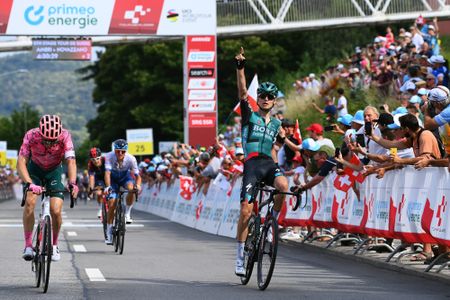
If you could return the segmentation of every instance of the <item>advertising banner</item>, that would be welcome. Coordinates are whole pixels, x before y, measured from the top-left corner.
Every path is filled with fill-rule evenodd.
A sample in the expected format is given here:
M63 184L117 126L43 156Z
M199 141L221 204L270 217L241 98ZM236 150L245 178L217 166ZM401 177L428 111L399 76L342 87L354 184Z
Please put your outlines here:
M185 138L188 144L196 146L196 145L205 146L213 144L215 140L217 129L217 92L216 59L216 37L213 35L205 36L186 36L185 49L184 53L185 57L185 93Z
M92 39L32 39L32 51L33 59L40 60L90 60L92 56Z
M0 34L21 35L95 36L108 35L169 35L216 34L216 2L208 0L187 1L183 0L116 0L109 1L79 0L1 0L0 5Z
M127 138L128 146L129 147L128 152L134 155L150 155L154 153L153 144L153 132L151 128L146 129L127 129L126 134Z
M16 168L18 156L18 151L16 150L7 150L6 153L6 164L9 165L14 171Z
M0 164L1 166L5 166L7 162L7 142L5 141L0 141Z

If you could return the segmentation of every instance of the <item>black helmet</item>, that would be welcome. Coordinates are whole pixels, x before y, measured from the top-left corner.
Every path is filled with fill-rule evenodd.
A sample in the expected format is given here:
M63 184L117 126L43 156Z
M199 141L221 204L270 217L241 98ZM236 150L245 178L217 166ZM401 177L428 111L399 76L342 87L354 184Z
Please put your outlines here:
M128 144L126 140L122 139L117 139L119 140L114 141L113 146L114 150L128 150Z

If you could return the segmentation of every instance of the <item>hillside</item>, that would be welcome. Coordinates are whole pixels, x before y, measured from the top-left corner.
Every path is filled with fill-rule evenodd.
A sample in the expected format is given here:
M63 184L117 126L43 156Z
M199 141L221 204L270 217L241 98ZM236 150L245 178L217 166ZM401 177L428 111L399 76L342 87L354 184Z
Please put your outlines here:
M60 114L63 119L64 126L72 131L75 145L78 146L89 136L85 126L88 121L96 116L96 109L92 101L92 93L94 86L92 81L79 81L80 75L75 70L87 65L87 62L52 61L33 61L31 53L27 52L8 56L0 57L0 115L7 116L15 109L20 109L21 105L27 103L43 114ZM21 68L26 71L18 72Z

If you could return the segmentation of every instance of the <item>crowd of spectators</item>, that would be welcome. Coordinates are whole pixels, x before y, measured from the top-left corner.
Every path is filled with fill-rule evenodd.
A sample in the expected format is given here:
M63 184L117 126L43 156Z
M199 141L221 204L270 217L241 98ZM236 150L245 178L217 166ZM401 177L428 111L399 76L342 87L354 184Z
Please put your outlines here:
M445 123L450 122L448 62L441 54L438 41L438 28L436 20L429 24L420 16L408 30L401 28L397 35L388 27L384 36L375 36L373 42L365 47L356 47L354 55L335 66L330 66L317 81L315 74L311 74L295 82L294 87L298 93L307 93L322 99L326 105L322 108L313 101L312 106L324 116L324 122L311 123L303 134L306 138L300 141L294 137L295 121L284 118L283 111L275 109L272 115L281 120L287 138L294 142L295 147L282 146L278 149L278 163L287 176L293 176L293 182L304 189L308 189L319 183L333 171L342 174L344 168L350 168L366 176L373 174L380 179L388 171L411 165L418 169L430 166L449 167L447 158L450 153L449 126ZM162 153L150 159L145 159L140 165L143 179L151 185L165 183L171 184L180 174L193 177L198 191L206 194L210 185L225 181L229 183L223 187L230 190L243 171L244 153L240 136L240 117L235 117L233 125L227 126L223 132L217 136L215 144L207 148L196 148L183 144L174 144L171 153ZM379 105L362 107L351 114L345 92L369 88L376 89L379 97ZM425 243L423 252L413 257L412 260L430 260L433 255L433 245ZM327 130L339 134L342 138L338 144L323 136ZM398 104L392 109L384 102L387 97L394 97ZM359 199L359 185L355 184L352 188ZM441 245L439 251L450 251Z

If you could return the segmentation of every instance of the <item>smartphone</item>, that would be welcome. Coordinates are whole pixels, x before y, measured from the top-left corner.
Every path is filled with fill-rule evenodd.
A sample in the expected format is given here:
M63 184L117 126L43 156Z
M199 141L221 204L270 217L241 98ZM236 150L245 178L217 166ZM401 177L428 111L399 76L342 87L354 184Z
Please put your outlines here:
M335 154L334 157L339 157L340 155L340 148L336 148L335 150Z
M372 134L372 123L370 122L366 122L364 126L365 126L365 133L367 136L371 136Z
M332 125L328 125L330 126L325 126L324 129L324 131L330 131L334 130L335 127Z
M365 147L366 146L365 143L365 138L364 134L356 134L356 141L361 147Z
M397 148L390 148L390 155L395 156L397 156Z

